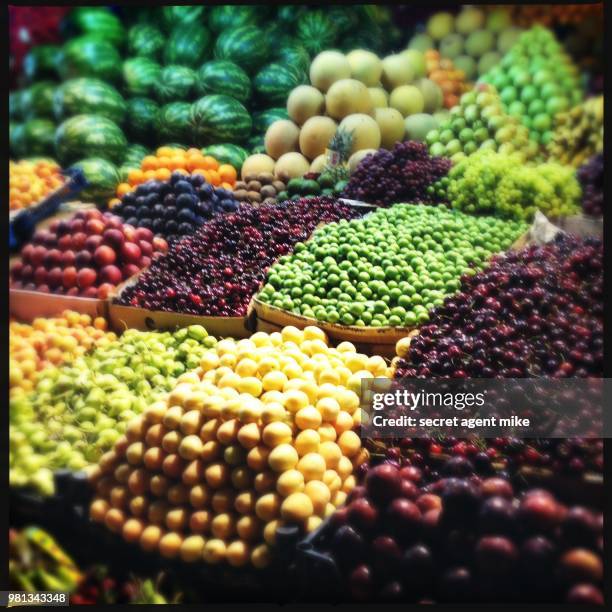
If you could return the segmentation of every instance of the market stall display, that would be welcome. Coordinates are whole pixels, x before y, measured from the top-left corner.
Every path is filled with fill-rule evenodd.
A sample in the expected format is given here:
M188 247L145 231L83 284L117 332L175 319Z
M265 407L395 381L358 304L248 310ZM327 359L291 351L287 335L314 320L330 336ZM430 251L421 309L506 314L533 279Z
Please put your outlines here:
M521 437L516 430L430 435L405 429L390 437L369 421L371 394L413 378L461 386L474 378L556 384L578 378L596 388L604 375L603 150L604 111L602 6L584 6L326 6L272 5L96 6L56 10L10 7L9 184L9 419L9 589L69 592L70 603L364 602L371 603L571 603L604 605L604 444L586 394L579 401L591 435ZM550 396L529 416L553 418ZM563 416L554 427L580 424Z

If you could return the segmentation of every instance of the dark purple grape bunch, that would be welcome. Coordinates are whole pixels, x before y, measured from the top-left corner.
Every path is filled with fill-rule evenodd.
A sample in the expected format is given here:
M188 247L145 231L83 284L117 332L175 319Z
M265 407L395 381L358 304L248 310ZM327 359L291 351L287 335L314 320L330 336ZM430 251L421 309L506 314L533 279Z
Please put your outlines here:
M155 259L147 271L143 273L136 284L126 288L118 299L120 304L150 309L208 316L245 316L254 293L259 290L268 269L280 256L290 253L296 243L306 241L318 225L361 216L362 212L357 208L342 204L331 198L318 197L255 207L244 203L237 212L214 216L193 234L171 244L165 256Z
M196 229L216 215L236 212L240 207L232 192L223 188L216 188L206 182L201 174L186 176L175 171L168 181L150 180L138 186L135 190L124 195L121 201L112 211L118 215L127 223L135 227L144 227L165 238L170 242L180 237L193 234Z
M595 217L603 216L604 192L603 193L604 170L604 165L603 154L600 153L592 157L577 170L577 177L582 189L582 206L583 212L587 215Z
M388 206L398 203L436 203L435 194L428 188L447 175L451 167L451 161L447 158L430 156L426 145L415 141L397 143L391 151L382 149L375 153L365 157L352 175L343 193L344 197L362 201L380 206Z

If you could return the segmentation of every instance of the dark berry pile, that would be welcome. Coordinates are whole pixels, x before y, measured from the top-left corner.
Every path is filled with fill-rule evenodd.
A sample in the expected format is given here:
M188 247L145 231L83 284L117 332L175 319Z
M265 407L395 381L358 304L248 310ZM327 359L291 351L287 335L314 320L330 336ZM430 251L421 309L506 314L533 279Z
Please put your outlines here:
M427 145L413 141L402 143L397 143L391 151L381 149L376 153L365 158L351 176L348 184L343 193L345 197L381 206L387 206L398 203L430 203L434 201L427 188L448 174L452 162L447 158L429 156Z
M603 215L604 191L603 193L604 166L603 154L597 154L591 158L577 170L577 177L582 189L582 208L584 213L588 215L597 217Z
M118 303L142 308L211 316L245 316L251 299L265 278L266 270L277 258L290 252L295 243L305 241L319 224L359 217L363 214L359 209L341 204L330 198L313 198L256 207L244 204L238 212L216 217L204 225L194 234L172 244L166 256L156 259L135 285L126 289L118 299Z
M489 266L481 273L463 278L460 292L445 300L444 304L432 311L430 321L411 342L408 359L399 360L396 376L420 377L441 376L455 377L514 378L537 376L556 377L590 377L603 375L603 244L598 238L583 239L562 235L553 243L542 246L532 246L494 258Z
M433 483L424 484L419 469L385 464L368 469L363 485L357 485L349 495L347 505L332 515L327 528L319 535L319 546L334 558L340 570L342 585L348 598L359 601L416 602L509 602L528 601L602 604L603 556L603 515L582 506L565 506L548 491L533 489L518 493L508 479L478 475L451 458L443 467L445 476Z
M112 211L121 217L127 224L148 229L170 241L192 233L206 221L218 214L237 212L239 205L232 192L222 188L216 188L205 182L204 177L198 173L188 176L175 172L168 181L151 180L138 186L135 190L124 195L121 202Z

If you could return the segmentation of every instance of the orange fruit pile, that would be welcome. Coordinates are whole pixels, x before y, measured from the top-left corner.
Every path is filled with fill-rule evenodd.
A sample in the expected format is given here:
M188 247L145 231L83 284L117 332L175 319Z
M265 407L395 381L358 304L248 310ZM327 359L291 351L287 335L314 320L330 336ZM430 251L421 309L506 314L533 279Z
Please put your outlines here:
M450 59L441 57L439 51L431 49L425 52L426 67L428 78L437 83L441 88L443 93L444 107L449 109L458 104L462 94L471 89L471 84L466 81L465 72L456 68Z
M20 391L28 391L33 390L38 373L47 368L71 361L95 346L101 346L115 339L115 334L108 331L107 321L101 317L93 319L88 315L66 310L59 317L49 318L36 318L29 324L11 320L10 325L9 341L10 373L10 392L11 396Z
M121 197L143 183L149 180L166 180L170 179L172 172L180 172L186 175L198 173L203 175L206 182L214 186L233 190L237 177L237 171L233 166L221 163L212 156L205 155L197 148L184 149L162 146L157 149L154 155L148 155L143 158L140 169L133 169L128 174L127 182L120 183L117 188L116 196L108 205L113 206L119 203Z
M532 5L518 5L512 7L512 11L513 21L518 25L524 27L530 27L536 23L546 26L563 25L571 24L578 25L585 19L594 17L599 19L603 18L603 2L601 3L588 4Z
M60 172L59 164L51 160L41 160L35 161L23 160L16 162L11 160L9 164L9 200L10 210L18 210L32 206L38 203L64 183L64 179Z

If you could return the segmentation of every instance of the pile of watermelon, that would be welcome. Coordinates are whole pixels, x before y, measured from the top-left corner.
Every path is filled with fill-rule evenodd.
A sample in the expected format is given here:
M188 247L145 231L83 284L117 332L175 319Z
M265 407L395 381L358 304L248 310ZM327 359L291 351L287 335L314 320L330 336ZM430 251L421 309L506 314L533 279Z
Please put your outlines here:
M389 40L367 6L308 10L299 6L220 5L211 7L199 6L127 7L115 10L103 7L81 7L73 9L62 23L63 44L35 46L24 60L23 78L25 87L10 94L10 137L11 155L18 158L36 155L54 156L64 167L77 163L85 170L99 198L112 195L115 184L151 150L160 145L216 147L221 154L239 164L250 153L263 151L263 137L270 123L287 116L285 108L288 93L299 84L306 83L310 59L324 48L368 48L380 52L380 44Z

